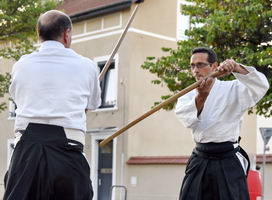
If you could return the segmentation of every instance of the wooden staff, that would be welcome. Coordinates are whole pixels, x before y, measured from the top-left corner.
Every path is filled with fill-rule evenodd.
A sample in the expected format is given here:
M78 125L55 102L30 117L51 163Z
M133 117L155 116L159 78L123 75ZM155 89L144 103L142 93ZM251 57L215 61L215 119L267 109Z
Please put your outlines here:
M175 101L180 97L191 91L199 86L202 81L200 80L196 82L182 90L176 94L165 101L161 103L155 107L138 118L131 122L127 125L116 132L112 135L103 140L99 145L102 147L112 140L116 137L123 133L123 132L127 130L138 123L152 114L159 110L163 107ZM219 76L223 72L215 71L203 79L206 79L212 77L214 78Z
M101 81L104 77L104 76L106 73L113 59L121 44L121 43L123 40L128 30L128 29L134 18L139 6L139 3L143 2L143 0L138 0L134 2L137 3L137 4L132 14L129 19L125 28L123 32L119 38L116 45L115 46L111 54L99 76L99 81Z

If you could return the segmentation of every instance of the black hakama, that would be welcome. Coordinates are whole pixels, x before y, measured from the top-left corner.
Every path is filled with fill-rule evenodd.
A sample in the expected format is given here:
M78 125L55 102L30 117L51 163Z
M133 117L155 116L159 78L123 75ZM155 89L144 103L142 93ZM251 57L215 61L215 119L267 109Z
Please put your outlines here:
M93 192L90 177L90 169L85 157L82 153L83 145L79 142L67 139L63 127L51 125L38 124L30 123L23 134L14 151L9 169L6 178L4 200L91 200L93 196ZM67 143L74 143L72 145Z
M247 180L245 172L237 156L236 157L236 152L240 151L240 147L234 148L232 143L227 142L223 143L217 143L197 144L188 162L185 173L185 177L182 184L179 200L249 200L249 196L247 184Z

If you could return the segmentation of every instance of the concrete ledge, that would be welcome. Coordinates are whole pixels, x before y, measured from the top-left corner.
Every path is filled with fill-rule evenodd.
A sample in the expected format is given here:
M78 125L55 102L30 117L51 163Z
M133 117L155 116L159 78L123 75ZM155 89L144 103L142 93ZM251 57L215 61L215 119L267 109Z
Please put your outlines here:
M156 164L186 164L189 158L189 156L141 156L137 157L130 157L128 161L127 160L127 164L132 165L139 165Z
M169 164L185 164L188 162L189 156L138 156L136 157L130 157L127 162L128 165L152 165ZM256 157L256 162L257 164L261 164L263 161L263 156L262 154L258 154ZM266 157L266 163L272 164L272 154L267 154Z
M256 162L257 164L261 164L263 161L263 154L258 154L256 157ZM271 165L272 161L272 154L266 154L266 163L270 163Z

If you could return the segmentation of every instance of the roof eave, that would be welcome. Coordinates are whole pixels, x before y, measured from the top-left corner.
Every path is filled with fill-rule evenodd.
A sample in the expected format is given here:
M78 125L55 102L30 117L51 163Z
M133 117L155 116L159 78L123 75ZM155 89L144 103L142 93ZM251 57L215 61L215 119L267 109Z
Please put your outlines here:
M107 5L85 11L70 15L72 22L76 22L100 16L116 12L130 8L132 4L132 0L126 0L128 1L123 1Z

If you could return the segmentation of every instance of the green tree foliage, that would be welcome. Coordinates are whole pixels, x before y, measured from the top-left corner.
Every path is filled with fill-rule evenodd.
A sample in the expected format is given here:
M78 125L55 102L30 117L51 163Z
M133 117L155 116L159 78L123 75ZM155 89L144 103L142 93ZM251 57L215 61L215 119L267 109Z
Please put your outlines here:
M35 50L34 43L37 41L36 36L36 25L37 19L41 14L48 10L52 9L56 7L58 3L56 1L52 0L47 1L43 0L0 0L0 57L17 60L23 55L33 52ZM4 96L4 94L8 92L8 86L10 82L10 74L0 74L0 98ZM0 112L6 108L6 103L0 103ZM1 68L6 67L1 65Z
M157 79L151 82L155 84L165 84L173 94L163 96L162 99L166 99L194 82L195 81L190 72L189 63L192 48L199 46L204 46L209 47L215 50L221 62L226 59L231 58L239 62L249 66L253 66L265 74L272 86L271 67L272 69L272 0L186 0L192 4L182 6L182 14L190 16L191 22L191 28L184 33L188 36L187 40L178 41L178 49L164 48L161 50L170 54L159 58L152 57L148 57L142 66L143 69L149 70L153 74L157 75ZM271 107L272 101L272 89L270 88L265 96L256 106L255 112L266 117L272 116L272 111ZM172 109L174 104L165 107L165 109ZM228 80L234 77L227 77ZM248 112L252 113L253 109Z
M1 73L0 76L0 98L5 96L3 95L8 92L8 87L10 80L10 74L7 73L3 75ZM8 107L6 105L4 102L0 102L0 112Z

